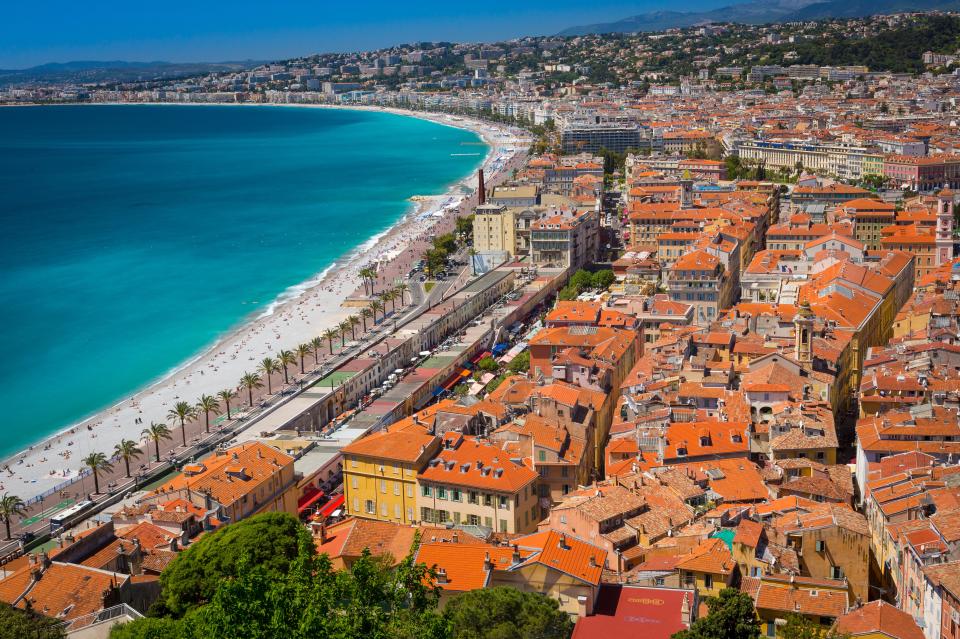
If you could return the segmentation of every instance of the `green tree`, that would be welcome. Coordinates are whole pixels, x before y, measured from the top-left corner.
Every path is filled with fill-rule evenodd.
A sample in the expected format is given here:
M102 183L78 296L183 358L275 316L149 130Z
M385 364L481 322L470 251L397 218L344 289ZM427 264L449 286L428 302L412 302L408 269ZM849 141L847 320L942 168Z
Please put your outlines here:
M300 343L295 349L295 353L299 360L300 366L301 374L305 374L305 360L306 356L312 353L312 348L310 344L304 343Z
M94 493L99 493L99 473L102 471L109 472L113 470L113 467L103 452L93 452L88 455L82 460L82 464L91 470L93 475L95 487Z
M264 357L258 366L258 372L263 376L267 383L268 395L272 395L272 389L271 378L272 374L279 371L281 367L278 361L271 357Z
M451 233L445 233L434 238L433 243L434 247L448 254L455 252L457 245L455 236Z
M196 417L196 410L194 406L189 403L184 401L179 401L168 411L167 420L174 423L178 421L181 429L183 446L186 447L185 422Z
M311 339L310 344L311 349L315 359L315 367L319 362L319 353L323 345L323 337L318 336Z
M786 616L786 624L779 630L781 639L849 639L849 635L833 631L806 617L791 613Z
M593 287L593 279L591 274L587 270L580 269L571 277L568 285L574 289L578 294Z
M122 439L119 443L115 445L114 455L120 458L124 461L127 478L131 477L130 466L130 460L137 458L143 455L143 451L138 447L136 442L132 440Z
M197 412L203 412L205 417L205 429L206 433L210 433L210 417L211 413L215 415L220 415L220 405L218 400L214 397L206 394L202 394L195 407Z
M227 420L231 420L230 402L237 397L237 393L232 389L223 389L217 393L217 396L224 404L226 411Z
M6 493L0 499L0 518L4 522L6 534L5 540L11 540L11 523L14 517L23 516L26 512L26 505L20 497Z
M237 568L241 557L248 557L251 563L261 567L272 577L278 577L288 571L291 562L297 555L297 532L303 528L297 519L285 513L264 513L226 526L201 538L177 556L160 575L161 586L160 609L172 617L180 617L192 609L211 601L220 583L237 576Z
M22 610L14 608L6 603L0 603L0 639L64 639L66 635L61 620L46 617L31 610Z
M529 370L530 362L530 352L526 350L520 353L509 363L508 368L509 371L516 374L524 373Z
M171 434L169 429L166 425L161 423L151 422L151 424L146 428L142 430L142 435L153 440L155 444L156 456L156 460L159 464L160 458L159 443L161 439L172 439Z
M616 280L616 278L612 270L608 269L603 269L593 274L591 279L592 287L598 289L604 290L610 287Z
M508 587L496 587L470 591L456 597L447 604L444 615L449 623L451 639L525 639L532 636L541 639L565 639L570 636L573 626L568 614L561 610L557 601L540 594L522 591Z
M567 285L561 289L558 293L558 300L563 301L571 301L576 299L578 292L573 286Z
M494 372L498 370L499 366L496 360L489 356L483 358L477 363L477 367L480 371L489 372Z
M182 621L174 619L145 617L134 622L116 625L111 629L109 639L184 639L189 636Z
M253 390L262 388L263 384L259 374L247 372L241 378L240 383L248 392L249 405L253 407Z
M277 361L283 372L285 384L289 384L288 367L296 363L297 357L295 353L289 350L283 349L277 355Z
M760 639L760 626L752 598L748 595L732 588L724 588L717 597L711 597L706 600L709 611L708 615L699 619L688 629L674 634L672 639Z

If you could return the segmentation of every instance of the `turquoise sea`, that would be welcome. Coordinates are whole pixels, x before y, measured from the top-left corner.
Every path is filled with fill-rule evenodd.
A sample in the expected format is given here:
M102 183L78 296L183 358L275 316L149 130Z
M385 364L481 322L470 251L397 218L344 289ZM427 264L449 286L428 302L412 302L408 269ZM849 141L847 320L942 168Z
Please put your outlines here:
M0 399L4 412L0 430L0 456L8 455L124 398L183 363L248 318L258 314L288 288L304 282L397 221L408 211L410 195L438 193L477 168L485 151L474 133L417 119L383 113L300 108L123 105L0 108L0 354Z

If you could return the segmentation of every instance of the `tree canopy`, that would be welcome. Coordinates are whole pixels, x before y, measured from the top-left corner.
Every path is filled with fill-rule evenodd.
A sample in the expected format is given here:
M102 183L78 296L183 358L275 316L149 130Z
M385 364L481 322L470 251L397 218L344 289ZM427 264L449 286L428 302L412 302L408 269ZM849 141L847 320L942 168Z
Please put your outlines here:
M292 535L297 551L285 570L279 571L255 560L249 547L237 559L232 575L219 580L209 602L195 607L180 619L143 619L114 627L110 639L304 639L321 637L333 639L444 639L448 636L446 620L438 611L438 590L428 585L435 579L432 572L409 556L393 569L383 559L372 557L368 549L348 570L334 571L327 555L317 556L310 534L302 526Z
M507 586L470 591L456 597L447 604L444 614L449 624L451 639L525 639L532 636L541 639L565 639L570 636L573 626L568 614L561 610L557 601L540 594L522 591Z
M181 617L195 607L209 602L223 580L237 576L238 563L244 557L270 575L284 574L297 554L297 535L304 527L293 517L283 513L265 513L226 526L209 535L203 537L193 545L179 554L162 573L160 579L162 588L160 600L156 604L158 611L174 617Z
M33 612L16 609L5 603L0 603L0 639L61 639L66 636L61 621L46 617Z
M724 588L717 597L709 597L706 601L710 614L695 621L689 629L681 631L673 635L673 639L760 639L760 626L751 596L732 588Z

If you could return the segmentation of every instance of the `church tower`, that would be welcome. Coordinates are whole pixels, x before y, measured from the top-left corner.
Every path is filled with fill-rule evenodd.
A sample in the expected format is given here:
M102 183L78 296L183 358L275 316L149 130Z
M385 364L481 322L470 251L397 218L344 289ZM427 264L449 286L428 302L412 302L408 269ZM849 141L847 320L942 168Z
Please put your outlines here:
M814 321L814 316L812 311L808 302L806 301L800 304L798 312L793 320L795 328L795 357L797 361L803 364L808 364L812 363L812 348Z
M951 190L946 187L937 194L937 208L936 247L937 251L936 260L937 265L942 265L951 261L954 257L954 242L953 238L954 224L954 196Z

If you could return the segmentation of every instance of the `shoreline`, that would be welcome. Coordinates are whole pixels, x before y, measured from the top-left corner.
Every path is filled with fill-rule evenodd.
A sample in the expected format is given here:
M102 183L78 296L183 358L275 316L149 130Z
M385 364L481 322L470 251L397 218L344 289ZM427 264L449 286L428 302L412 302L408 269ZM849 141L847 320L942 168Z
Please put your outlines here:
M98 449L111 456L113 445L123 438L134 439L143 449L148 460L153 447L145 445L139 431L151 421L165 422L167 406L181 400L180 393L191 395L182 399L192 402L203 393L214 395L221 388L234 388L242 373L235 370L241 361L231 365L241 354L249 358L241 364L249 371L257 366L252 350L267 345L267 351L288 348L320 334L356 310L343 306L361 286L357 270L371 263L388 263L408 250L408 246L437 224L450 217L469 196L477 174L471 173L450 184L441 194L410 194L407 210L391 224L310 277L281 291L264 309L244 317L215 340L182 363L143 384L129 395L41 438L27 448L6 456L0 464L0 468L10 468L0 476L0 492L9 492L29 501L64 483L78 480L81 456ZM506 128L461 116L355 105L257 104L102 103L126 105L215 106L268 106L294 108L321 108L381 112L420 119L473 132L488 146L480 165L487 172L496 164L505 165L515 154L525 150ZM240 395L231 412L243 413L247 401ZM96 445L98 434L109 438L104 444ZM172 443L180 442L174 427ZM292 366L292 372L299 375L299 365ZM303 305L316 300L311 309ZM227 359L227 351L233 351L232 359ZM196 390L187 388L194 381Z

